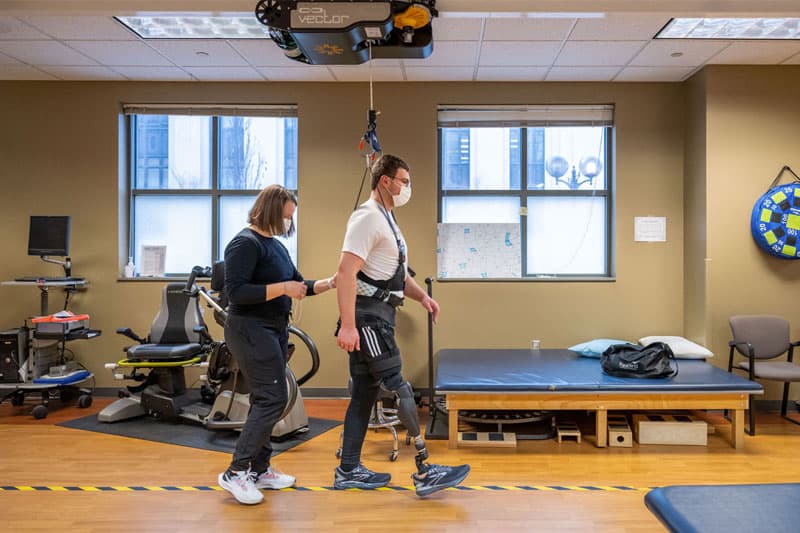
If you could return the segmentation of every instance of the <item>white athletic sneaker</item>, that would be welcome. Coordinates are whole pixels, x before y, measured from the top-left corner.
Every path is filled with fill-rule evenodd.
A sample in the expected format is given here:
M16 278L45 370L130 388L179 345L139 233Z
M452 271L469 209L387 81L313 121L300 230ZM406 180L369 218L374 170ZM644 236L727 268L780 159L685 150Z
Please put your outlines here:
M268 467L267 471L259 475L258 476L255 481L255 489L273 489L277 490L292 487L296 481L295 477L285 474L270 467Z
M219 486L231 493L238 502L247 505L257 504L263 501L264 498L260 491L256 489L255 482L256 474L249 471L226 472L219 474L218 479Z

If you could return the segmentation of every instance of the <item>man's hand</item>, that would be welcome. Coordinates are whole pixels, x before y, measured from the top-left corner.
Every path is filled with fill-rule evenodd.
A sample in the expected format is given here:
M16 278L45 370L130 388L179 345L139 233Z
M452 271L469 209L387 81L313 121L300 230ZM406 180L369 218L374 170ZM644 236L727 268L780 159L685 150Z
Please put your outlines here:
M432 298L426 294L419 303L432 315L434 325L437 321L440 310L438 303Z
M349 353L355 351L360 350L360 340L358 330L353 326L341 326L337 338L337 345Z

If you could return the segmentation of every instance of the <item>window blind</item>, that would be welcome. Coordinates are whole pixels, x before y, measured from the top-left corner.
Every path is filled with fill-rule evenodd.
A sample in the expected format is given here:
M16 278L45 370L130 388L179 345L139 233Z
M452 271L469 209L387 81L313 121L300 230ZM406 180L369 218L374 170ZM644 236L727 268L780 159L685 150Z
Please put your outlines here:
M297 105L260 105L238 104L144 104L126 103L122 105L124 114L129 115L188 115L211 116L286 117L297 117Z
M438 127L454 128L467 127L536 127L559 126L614 126L614 105L492 105L488 106L468 105L441 105L438 109Z

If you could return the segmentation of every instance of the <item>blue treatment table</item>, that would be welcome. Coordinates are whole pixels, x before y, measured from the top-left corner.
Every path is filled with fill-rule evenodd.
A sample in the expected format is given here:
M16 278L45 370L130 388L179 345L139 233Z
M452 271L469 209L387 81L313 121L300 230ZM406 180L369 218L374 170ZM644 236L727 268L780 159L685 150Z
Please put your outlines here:
M795 532L800 529L800 483L783 484L723 485L691 486L670 486L654 489L645 496L645 505L670 531L678 533L709 533L754 532L784 533Z
M672 378L648 379L617 378L603 374L599 359L584 358L566 349L445 349L438 352L435 392L445 395L449 414L449 448L458 447L458 411L462 410L588 410L596 412L597 426L596 445L601 448L607 446L607 414L609 410L727 409L732 411L732 446L742 448L744 440L744 412L748 405L749 394L763 394L761 385L725 371L700 360L679 360L679 374Z

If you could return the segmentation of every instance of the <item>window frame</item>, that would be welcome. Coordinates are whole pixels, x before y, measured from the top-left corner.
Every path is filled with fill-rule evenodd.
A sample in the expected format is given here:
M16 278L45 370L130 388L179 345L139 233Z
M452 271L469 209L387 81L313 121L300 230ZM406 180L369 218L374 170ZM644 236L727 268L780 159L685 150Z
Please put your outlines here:
M142 115L156 113L127 113L125 117L125 130L128 136L126 154L128 159L126 167L128 171L126 181L127 211L126 246L127 254L125 258L135 256L134 244L135 240L135 202L137 197L158 196L188 197L195 196L211 197L211 259L212 265L224 258L218 257L220 234L220 204L223 197L257 196L263 189L226 189L220 187L220 118L225 115L209 114L211 131L210 142L211 148L210 175L211 187L207 189L138 189L134 187L136 180L137 145L136 126L137 118ZM164 278L180 278L188 276L190 272L164 272ZM298 165L299 147L295 147L295 169ZM293 118L297 119L296 115L279 115L274 118ZM164 279L138 276L134 279ZM297 197L298 189L288 189ZM172 115L176 114L165 110L164 115Z
M614 191L615 179L613 153L613 145L615 138L615 125L603 125L603 140L605 148L605 189L545 189L537 190L528 188L528 128L544 127L548 126L512 126L488 124L484 127L504 127L520 129L519 141L521 174L519 189L459 189L447 190L443 189L444 170L444 140L443 129L455 126L437 126L437 144L438 150L437 175L437 224L442 223L444 197L472 197L481 196L518 197L520 201L519 222L520 226L521 266L521 276L517 278L439 278L437 269L437 281L448 282L471 281L615 281L615 250ZM605 214L605 257L603 274L527 274L528 235L527 220L529 198L537 197L606 197ZM481 126L468 125L463 127L470 129Z

